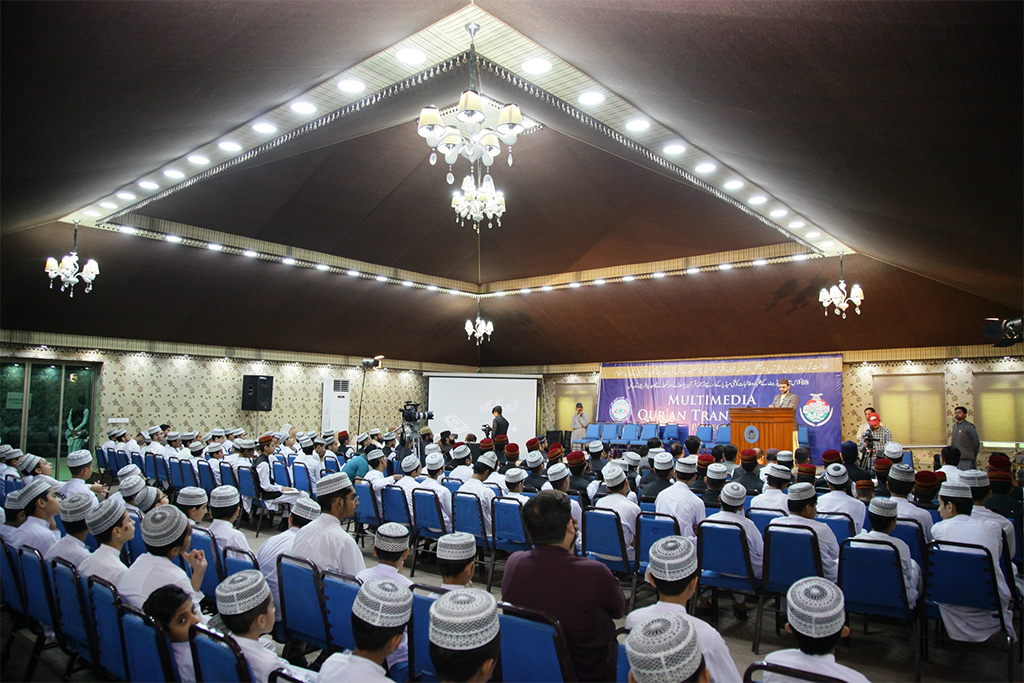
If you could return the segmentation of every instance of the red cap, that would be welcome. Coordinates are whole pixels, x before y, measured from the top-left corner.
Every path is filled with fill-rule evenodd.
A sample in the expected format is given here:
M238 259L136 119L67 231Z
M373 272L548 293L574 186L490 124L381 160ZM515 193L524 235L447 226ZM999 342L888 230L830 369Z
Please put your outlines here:
M755 450L751 449L746 449L741 451L740 456L741 462L757 462L757 455Z
M576 466L581 465L585 463L585 454L581 451L573 451L568 454L567 459L567 464L571 466Z
M822 455L823 462L826 466L830 464L841 463L842 461L842 456L839 450L833 449L828 449Z
M870 480L861 480L856 482L856 488L858 491L863 490L874 490L874 483Z
M340 440L349 436L349 432L346 430L342 430L338 432L337 436L338 440Z
M875 472L887 472L891 469L892 463L890 459L882 457L875 460L874 467Z
M809 463L805 463L797 466L797 475L803 475L816 476L816 469L815 465Z
M518 444L514 443L509 443L505 448L504 452L508 456L517 456L520 451Z
M548 460L552 460L556 459L562 455L564 449L560 442L555 442L549 446L548 453Z
M715 461L714 457L709 454L703 454L698 456L698 460L697 467L700 468L707 469L707 467Z
M1012 480L1011 474L1009 472L999 471L993 471L989 473L989 478L990 482L1011 482Z
M455 442L453 446L453 449L465 445L465 442L457 441L459 442Z
M536 451L539 447L539 442L537 438L532 438L527 441L525 445L528 451Z
M937 485L941 485L947 481L947 476L945 472L938 471L934 473L935 475L935 480Z
M1011 470L1011 463L1009 457L1002 453L993 453L988 460L988 469L989 473L998 472L1004 472L1009 473Z
M915 472L915 484L917 488L926 489L933 489L938 487L939 483L937 473L925 470ZM945 479L945 473L940 473Z
M494 438L494 443L499 444L507 444L509 441L507 435L499 435Z
M868 415L867 420L870 426L878 426L880 423L880 417L877 413L873 412Z
M490 438L485 438L480 440L479 444L482 451L488 451L493 449L493 440Z
M268 434L262 436L258 439L258 443L261 445L269 443L273 440L273 436Z

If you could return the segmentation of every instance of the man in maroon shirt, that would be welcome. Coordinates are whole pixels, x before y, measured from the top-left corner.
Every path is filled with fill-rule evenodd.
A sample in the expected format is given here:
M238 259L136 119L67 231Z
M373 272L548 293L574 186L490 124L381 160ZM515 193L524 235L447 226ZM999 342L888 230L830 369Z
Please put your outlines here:
M578 527L571 514L570 498L560 491L541 491L524 505L522 514L524 526L535 546L533 550L514 553L508 560L502 583L502 598L509 603L547 613L558 619L564 631L578 681L614 681L615 670L608 658L609 645L614 639L615 626L613 620L623 616L626 602L618 581L607 567L596 561L575 556L573 552Z

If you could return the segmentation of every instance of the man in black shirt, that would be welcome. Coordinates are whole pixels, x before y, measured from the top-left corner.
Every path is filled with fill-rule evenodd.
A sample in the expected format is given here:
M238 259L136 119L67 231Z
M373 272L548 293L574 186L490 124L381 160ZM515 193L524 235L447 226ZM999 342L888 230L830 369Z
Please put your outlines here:
M749 494L758 494L762 492L763 486L763 482L759 475L759 469L756 450L752 449L747 449L740 452L741 467L735 471L740 475L733 480L744 486Z
M509 422L502 415L502 407L499 404L492 409L493 420L492 423L492 432L489 437L493 440L500 436L507 436L509 427Z

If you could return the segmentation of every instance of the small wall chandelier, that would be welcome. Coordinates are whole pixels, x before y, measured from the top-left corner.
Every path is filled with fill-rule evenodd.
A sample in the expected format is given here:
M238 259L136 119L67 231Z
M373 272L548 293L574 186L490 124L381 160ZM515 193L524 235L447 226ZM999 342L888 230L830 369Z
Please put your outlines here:
M859 284L853 284L848 296L843 271L843 252L839 252L840 260L840 279L838 285L834 284L829 288L822 288L819 295L819 301L824 307L826 317L828 314L830 305L834 308L834 314L846 319L846 311L852 303L856 313L860 315L860 304L865 298L863 290Z
M486 216L489 228L493 227L495 219L499 228L501 224L501 217L505 211L505 201L503 193L497 190L489 173L483 176L478 182L474 182L472 174L466 175L463 181L461 191L456 190L453 194L451 205L456 214L456 222L464 226L467 220L471 220L475 230L479 232L480 224ZM479 176L479 166L476 172Z
M484 336L489 341L491 335L494 329L493 322L484 320L481 316L480 303L479 298L477 301L477 313L475 321L467 320L465 324L465 329L470 340L475 337L478 347L484 340Z
M52 290L54 281L59 276L62 282L61 291L69 290L69 296L74 297L74 287L81 280L86 282L85 292L90 293L93 282L99 273L99 266L95 260L89 259L79 272L79 258L77 252L77 234L79 221L75 220L74 238L72 251L63 257L59 265L54 257L47 258L45 270L50 280L50 286Z

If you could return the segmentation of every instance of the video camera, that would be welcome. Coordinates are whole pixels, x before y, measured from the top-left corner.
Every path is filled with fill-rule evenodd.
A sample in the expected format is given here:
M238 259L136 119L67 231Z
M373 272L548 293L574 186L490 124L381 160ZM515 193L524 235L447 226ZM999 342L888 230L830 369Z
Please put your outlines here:
M418 402L406 401L404 405L400 410L401 415L404 422L415 422L421 420L430 420L434 418L434 413L431 411L419 411L420 405Z

